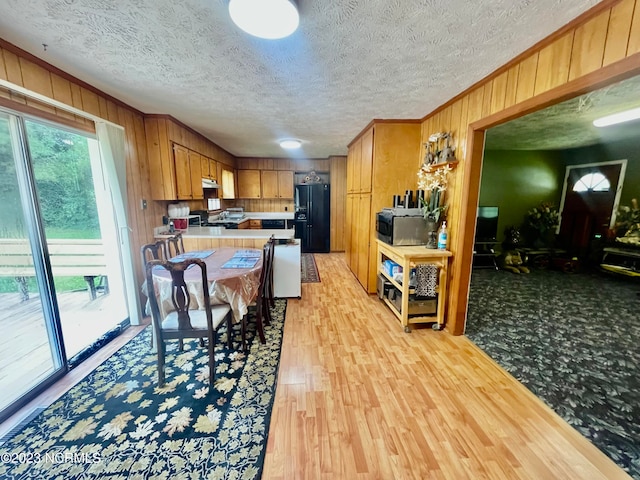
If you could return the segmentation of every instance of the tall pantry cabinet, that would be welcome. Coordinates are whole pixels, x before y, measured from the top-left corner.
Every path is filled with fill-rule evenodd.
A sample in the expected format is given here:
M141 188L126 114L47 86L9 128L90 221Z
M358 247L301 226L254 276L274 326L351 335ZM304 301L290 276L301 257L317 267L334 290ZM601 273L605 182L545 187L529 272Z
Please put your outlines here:
M393 196L403 194L407 190L415 190L417 186L417 173L420 163L420 124L419 120L397 121L374 120L365 130L349 144L347 160L347 185L345 243L346 259L348 266L368 293L375 293L377 272L376 215L383 208L392 206Z

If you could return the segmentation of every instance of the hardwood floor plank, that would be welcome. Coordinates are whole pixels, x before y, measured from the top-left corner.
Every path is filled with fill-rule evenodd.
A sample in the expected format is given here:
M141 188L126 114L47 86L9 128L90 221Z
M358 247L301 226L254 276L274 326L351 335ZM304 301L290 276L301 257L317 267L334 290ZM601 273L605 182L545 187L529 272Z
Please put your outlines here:
M418 328L406 335L396 318L377 297L367 295L348 270L342 253L315 255L322 283L303 284L303 297L288 302L278 382L271 420L262 480L319 479L520 479L563 478L618 479L630 478L601 452L467 339L427 328ZM33 405L46 405L52 402L128 340L141 327L131 327L123 335L76 369L21 412L23 417ZM9 429L22 418L20 412L0 426L0 432Z
M317 478L345 479L360 478L444 479L477 478L629 478L625 473L465 337L456 337L426 328L418 328L405 335L397 319L377 297L367 295L347 268L343 253L315 255L322 283L304 284L302 298L288 303L280 371L262 479Z

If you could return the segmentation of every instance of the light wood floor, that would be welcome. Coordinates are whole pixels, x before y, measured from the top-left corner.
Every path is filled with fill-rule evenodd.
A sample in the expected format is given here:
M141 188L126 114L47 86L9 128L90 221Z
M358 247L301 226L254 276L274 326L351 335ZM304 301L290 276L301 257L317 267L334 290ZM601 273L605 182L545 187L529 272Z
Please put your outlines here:
M323 283L303 284L302 300L289 300L278 384L270 429L263 475L263 480L296 479L603 479L629 478L625 473L464 337L456 337L426 328L405 335L396 319L376 297L368 296L347 269L343 254L317 254L316 259ZM132 327L102 352L83 364L30 405L45 405L52 402L140 329ZM29 411L28 407L0 426L0 435Z
M622 470L503 370L466 338L424 328L405 334L397 320L376 297L367 295L348 270L341 254L316 254L322 284L303 284L302 300L291 300L288 304L280 371L263 475L264 480L293 479L580 479L629 478Z

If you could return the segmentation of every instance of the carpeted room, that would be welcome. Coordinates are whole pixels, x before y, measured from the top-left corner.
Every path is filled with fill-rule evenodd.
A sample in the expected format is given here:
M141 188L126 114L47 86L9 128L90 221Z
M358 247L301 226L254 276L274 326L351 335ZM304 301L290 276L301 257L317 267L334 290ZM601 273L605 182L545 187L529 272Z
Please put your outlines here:
M587 438L636 478L640 478L640 467L638 373L640 327L637 321L640 286L637 276L640 253L629 229L637 224L640 169L637 140L630 132L637 127L637 122L615 132L595 133L591 122L583 122L583 131L575 130L573 124L562 127L563 116L572 115L578 124L611 98L623 98L623 91L635 91L638 87L637 77L602 91L589 94L488 130L479 206L498 206L499 214L489 246L490 256L479 256L472 272L466 335ZM567 207L575 184L586 174L594 174L611 166L619 169L611 179L608 211L601 219L595 212L588 223ZM563 224L554 223L544 243L536 242L526 218L540 212L543 203L560 217L564 206ZM496 254L496 265L504 268L505 251L518 250L531 273L516 274L502 268L498 271L486 260ZM584 193L600 201L608 194L603 187L599 192L595 182ZM561 142L572 136L583 143L560 148ZM507 233L514 228L521 234L514 242Z

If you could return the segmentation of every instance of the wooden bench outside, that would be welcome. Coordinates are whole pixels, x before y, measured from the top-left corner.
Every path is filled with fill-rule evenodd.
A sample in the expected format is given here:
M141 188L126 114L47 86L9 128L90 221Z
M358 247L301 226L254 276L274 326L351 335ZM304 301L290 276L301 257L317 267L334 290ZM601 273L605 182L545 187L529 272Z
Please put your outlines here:
M86 282L91 299L95 300L97 292L96 277L100 277L105 293L108 293L107 271L102 240L84 239L50 239L47 243L52 269L54 276L67 277L82 276ZM29 300L27 277L35 277L35 269L29 242L25 239L0 239L0 276L7 277L15 277L23 301Z

